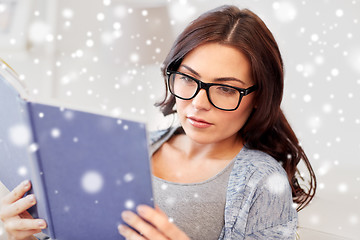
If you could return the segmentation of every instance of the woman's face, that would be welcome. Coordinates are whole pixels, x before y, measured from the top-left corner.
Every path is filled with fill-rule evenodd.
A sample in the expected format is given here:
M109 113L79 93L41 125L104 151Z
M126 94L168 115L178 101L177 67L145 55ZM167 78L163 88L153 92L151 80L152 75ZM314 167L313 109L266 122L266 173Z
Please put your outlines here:
M215 108L209 101L205 90L201 89L199 93L191 100L183 100L176 97L176 107L180 122L187 136L196 142L201 144L218 143L225 141L235 141L238 132L244 125L253 109L253 102L254 92L248 95L243 97L239 106L235 111L226 111ZM232 47L216 43L209 43L200 46L188 53L183 60L178 70L180 72L191 76L206 83L217 83L224 84L241 88L247 88L254 85L251 75L250 63L244 54Z

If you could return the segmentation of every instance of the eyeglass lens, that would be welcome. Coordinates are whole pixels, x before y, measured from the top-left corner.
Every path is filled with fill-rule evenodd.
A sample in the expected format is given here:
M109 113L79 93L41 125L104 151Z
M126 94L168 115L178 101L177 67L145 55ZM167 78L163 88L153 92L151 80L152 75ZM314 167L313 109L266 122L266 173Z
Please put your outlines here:
M194 98L199 91L200 87L206 89L208 98L209 100L215 107L226 110L232 110L236 109L242 96L240 92L236 89L230 86L222 85L211 85L207 88L208 87L202 87L199 85L204 85L204 83L195 80L185 75L178 73L171 73L169 77L169 83L170 91L177 97L182 99L187 100Z

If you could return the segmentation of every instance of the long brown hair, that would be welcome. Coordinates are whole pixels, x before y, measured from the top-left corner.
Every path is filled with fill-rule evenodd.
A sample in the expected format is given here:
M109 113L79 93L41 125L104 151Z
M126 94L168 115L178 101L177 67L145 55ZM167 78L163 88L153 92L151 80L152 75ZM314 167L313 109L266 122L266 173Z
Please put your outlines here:
M247 122L239 132L247 148L260 150L269 154L281 163L287 173L293 196L294 202L298 204L297 211L303 209L313 198L316 188L316 180L314 172L306 155L280 107L283 93L284 79L283 61L277 44L272 34L261 19L255 14L249 10L226 5L205 13L189 24L185 30L178 36L163 64L162 71L165 80L166 92L164 100L157 104L165 116L174 113L175 98L167 91L166 70L177 70L186 54L202 44L209 43L218 43L234 47L246 55L251 65L252 77L258 88L255 94L254 103L255 107ZM302 160L309 172L310 179L307 186L301 186L298 180L305 180L300 176L297 165Z

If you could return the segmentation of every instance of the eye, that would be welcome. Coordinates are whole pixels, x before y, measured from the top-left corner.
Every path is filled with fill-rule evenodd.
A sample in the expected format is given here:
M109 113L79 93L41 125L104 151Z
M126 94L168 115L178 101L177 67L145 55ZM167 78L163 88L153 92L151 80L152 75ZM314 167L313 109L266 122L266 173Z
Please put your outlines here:
M235 88L224 86L217 86L216 88L216 92L219 94L226 95L230 96L235 95L237 94L237 90L233 89Z
M180 79L184 81L187 81L188 82L193 80L191 79L186 76L181 76Z
M195 81L189 77L185 75L182 75L178 74L177 77L177 79L181 81L181 83L186 84L195 84Z

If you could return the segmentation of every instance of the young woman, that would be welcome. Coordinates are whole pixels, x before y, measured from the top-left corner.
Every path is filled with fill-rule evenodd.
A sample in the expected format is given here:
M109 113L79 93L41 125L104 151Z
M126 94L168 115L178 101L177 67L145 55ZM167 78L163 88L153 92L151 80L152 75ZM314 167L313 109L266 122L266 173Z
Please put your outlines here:
M136 212L124 211L121 216L130 227L123 225L118 226L119 233L129 239L294 239L297 225L297 211L305 207L313 198L316 187L315 175L309 162L294 133L280 108L283 91L283 64L276 41L261 19L247 9L241 10L234 6L223 6L203 14L194 21L179 35L163 65L163 73L167 89L165 98L159 105L165 115L177 113L181 125L152 134L152 164L154 197L157 208L139 205ZM38 219L24 219L20 216L37 201L33 197L19 198L31 187L29 182L19 186L2 200L3 206L0 214L9 235L14 239L25 239L46 226L45 221ZM300 177L297 165L302 160L307 168L311 177L306 190L299 184Z

